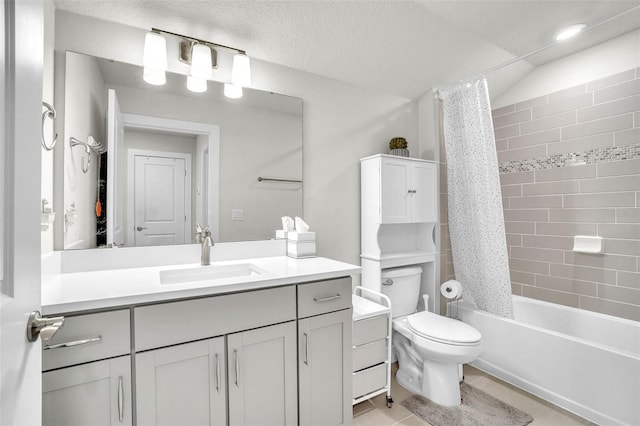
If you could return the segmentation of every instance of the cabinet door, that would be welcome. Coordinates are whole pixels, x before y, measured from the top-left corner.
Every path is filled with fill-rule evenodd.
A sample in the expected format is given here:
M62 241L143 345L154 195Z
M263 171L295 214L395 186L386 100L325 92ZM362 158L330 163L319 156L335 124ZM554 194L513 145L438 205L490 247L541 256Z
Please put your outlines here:
M381 223L407 223L411 222L411 205L412 193L410 193L411 171L412 166L409 162L395 159L383 158L381 165Z
M43 373L42 378L43 393L42 400L43 425L76 425L80 426L99 425L132 425L131 382L131 372L130 355L121 357L74 366Z
M272 425L276 426L295 425L297 421L297 382L296 325L294 321L228 335L229 425Z
M226 425L226 398L224 337L210 339L136 354L136 390L137 424L144 425Z
M300 422L302 426L311 425L325 426L351 424L352 420L352 313L351 309L298 320L299 363L299 374Z
M413 167L412 180L411 187L415 191L412 195L412 222L437 222L437 199L438 195L437 186L437 168L436 164L430 163L416 163Z

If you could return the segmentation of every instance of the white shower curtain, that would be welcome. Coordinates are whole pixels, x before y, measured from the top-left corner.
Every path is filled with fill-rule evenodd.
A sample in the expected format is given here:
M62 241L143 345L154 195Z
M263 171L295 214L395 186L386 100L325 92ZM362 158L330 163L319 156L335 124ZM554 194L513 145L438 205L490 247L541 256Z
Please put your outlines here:
M498 165L486 79L482 78L441 90L443 98L445 147L447 167L449 228L456 279L462 283L464 298L475 304L478 308L503 317L513 318L513 308L511 296L511 288Z

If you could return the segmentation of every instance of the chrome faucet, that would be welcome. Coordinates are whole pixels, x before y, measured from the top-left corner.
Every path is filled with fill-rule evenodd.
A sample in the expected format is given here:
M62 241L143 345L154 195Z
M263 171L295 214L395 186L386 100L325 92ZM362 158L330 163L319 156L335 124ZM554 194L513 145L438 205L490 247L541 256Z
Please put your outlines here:
M210 265L210 248L214 245L209 228L207 227L202 231L201 260L201 265L204 266Z

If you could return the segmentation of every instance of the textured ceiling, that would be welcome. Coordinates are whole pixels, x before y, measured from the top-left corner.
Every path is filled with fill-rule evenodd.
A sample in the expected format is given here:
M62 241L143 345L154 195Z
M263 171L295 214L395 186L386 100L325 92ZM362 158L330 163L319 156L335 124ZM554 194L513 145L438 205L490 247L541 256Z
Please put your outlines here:
M564 25L580 22L592 25L640 5L640 1L486 1L408 1L404 0L364 1L291 0L287 1L157 0L55 0L56 7L67 11L147 29L155 27L245 49L251 57L410 98L416 98L432 87L451 83L477 74L499 63L549 44L555 32ZM633 13L587 32L581 41L574 41L561 48L557 47L528 58L529 64L520 64L512 69L521 73L537 65L627 32L640 27L640 8Z

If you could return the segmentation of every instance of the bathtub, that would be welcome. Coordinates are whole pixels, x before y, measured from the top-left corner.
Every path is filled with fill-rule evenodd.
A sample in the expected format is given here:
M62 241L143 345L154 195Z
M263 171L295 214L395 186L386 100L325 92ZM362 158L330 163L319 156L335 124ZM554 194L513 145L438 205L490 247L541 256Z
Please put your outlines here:
M611 316L513 295L515 320L502 318L476 309L468 303L460 302L458 306L458 317L481 332L483 341L483 352L472 365L488 373L596 423L603 425L623 424L640 426L640 323Z

